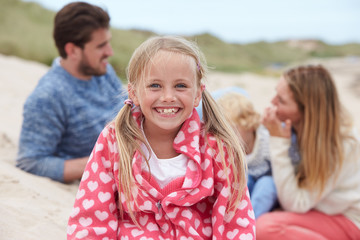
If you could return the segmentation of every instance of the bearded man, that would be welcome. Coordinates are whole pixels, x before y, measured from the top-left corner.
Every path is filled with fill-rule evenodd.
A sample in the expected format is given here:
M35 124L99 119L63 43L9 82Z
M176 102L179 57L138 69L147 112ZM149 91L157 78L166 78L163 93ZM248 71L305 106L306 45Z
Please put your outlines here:
M63 7L55 16L53 36L60 56L54 60L50 70L42 77L34 90L27 99L24 105L23 118L17 161L17 166L26 171L41 176L48 177L59 182L70 182L81 178L87 161L99 134L107 123L112 119L121 107L124 99L122 84L114 70L108 62L108 58L114 54L110 44L111 36L109 25L110 18L107 12L99 7L83 2L74 2Z

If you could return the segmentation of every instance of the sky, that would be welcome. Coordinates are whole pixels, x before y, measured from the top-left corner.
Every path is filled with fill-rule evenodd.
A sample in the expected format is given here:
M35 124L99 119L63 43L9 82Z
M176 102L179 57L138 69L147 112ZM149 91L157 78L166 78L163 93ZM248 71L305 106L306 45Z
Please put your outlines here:
M360 43L360 0L354 0L245 0L141 0L84 0L90 3L95 4L107 10L111 18L111 27L123 29L135 29L148 30L160 34L191 35L205 33L209 33L229 43L248 43L258 41L267 41L271 42L292 39L318 39L330 44L341 44L353 42ZM39 3L46 8L56 11L60 9L72 0L25 0Z

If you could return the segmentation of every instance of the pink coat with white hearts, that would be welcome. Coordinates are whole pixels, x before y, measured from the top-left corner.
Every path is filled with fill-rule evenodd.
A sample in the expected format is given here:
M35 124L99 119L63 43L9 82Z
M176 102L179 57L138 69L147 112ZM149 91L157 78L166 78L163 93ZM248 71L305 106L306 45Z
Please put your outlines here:
M135 153L133 159L133 172L138 188L134 188L137 205L132 201L131 205L136 214L140 228L135 225L127 214L128 210L124 199L119 201L118 196L119 187L118 170L118 154L116 144L114 125L110 124L101 133L90 157L82 178L71 215L68 222L67 239L96 239L107 240L114 239L212 239L255 239L255 220L247 189L243 195L242 200L234 211L226 212L226 207L229 202L229 188L217 154L217 145L214 137L206 136L209 145L205 145L205 138L200 129L200 119L195 109L192 115L186 120L174 141L173 147L177 152L185 154L189 159L185 176L174 180L163 189L159 188L156 182L146 172L141 170L142 157L139 151ZM139 124L142 115L137 107L133 111L134 117ZM120 203L125 211L124 219L121 219L118 206Z

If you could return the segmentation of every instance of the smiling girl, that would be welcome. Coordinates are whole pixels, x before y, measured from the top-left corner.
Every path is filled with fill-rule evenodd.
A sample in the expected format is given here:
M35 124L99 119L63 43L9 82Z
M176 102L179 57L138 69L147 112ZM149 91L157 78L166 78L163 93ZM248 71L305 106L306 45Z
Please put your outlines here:
M73 211L69 219L68 232L68 239L168 239L254 239L255 220L246 185L244 155L239 139L221 113L203 84L207 68L205 60L196 45L180 37L154 37L146 41L135 50L127 69L129 98L115 120L104 129L99 138L90 157L79 188ZM195 108L202 98L205 122L201 122Z

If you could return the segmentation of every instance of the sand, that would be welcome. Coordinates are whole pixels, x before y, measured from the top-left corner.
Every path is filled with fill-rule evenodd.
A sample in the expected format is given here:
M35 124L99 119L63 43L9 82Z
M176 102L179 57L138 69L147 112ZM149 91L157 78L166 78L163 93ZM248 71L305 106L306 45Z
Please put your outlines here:
M15 160L22 119L22 107L26 98L35 86L41 76L46 73L48 67L39 63L28 61L14 57L0 55L0 77L1 81L0 108L0 190L0 240L40 240L44 239L61 240L66 239L66 230L67 220L73 205L78 183L68 184L57 183L49 179L32 175L15 168ZM307 63L320 63L327 67L333 75L339 90L341 100L354 117L356 127L360 129L360 58L353 57L325 60L313 60ZM274 94L277 78L273 77L266 77L250 73L242 74L228 74L213 72L208 76L207 89L211 91L230 86L239 86L247 90L257 110L261 112L269 103Z

